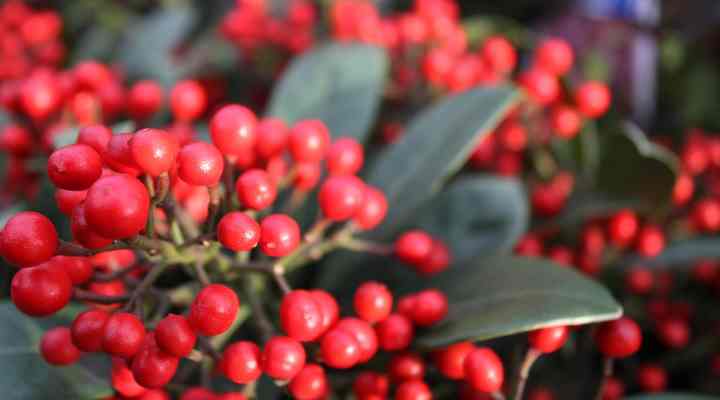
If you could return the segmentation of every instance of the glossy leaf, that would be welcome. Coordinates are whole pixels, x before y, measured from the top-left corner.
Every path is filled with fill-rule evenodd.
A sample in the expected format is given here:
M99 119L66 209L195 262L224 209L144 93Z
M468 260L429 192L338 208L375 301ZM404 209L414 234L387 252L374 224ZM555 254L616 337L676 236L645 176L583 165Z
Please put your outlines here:
M463 340L486 340L556 325L577 325L615 319L622 315L622 308L604 286L570 269L545 260L507 256L499 256L486 259L476 260L467 265L454 265L445 273L428 284L443 290L448 296L450 307L447 318L437 326L429 329L418 337L418 343L425 347L437 347Z
M274 89L268 110L267 115L282 118L289 124L306 119L320 119L326 123L334 137L351 136L362 142L366 139L374 123L384 88L388 67L387 57L382 49L367 45L329 44L315 49L294 60Z
M623 259L619 264L623 266L632 266L641 263L645 266L678 267L691 268L694 262L703 259L720 260L720 238L712 237L697 237L690 239L680 240L670 243L661 254L651 259L642 258L637 255L629 256Z
M33 319L22 314L10 303L4 301L0 306L0 318L3 322L0 328L0 343L4 344L0 352L0 369L3 373L0 377L0 390L3 394L2 398L9 400L44 399L94 399L112 395L108 379L102 379L95 375L104 370L97 365L97 360L93 360L85 354L84 363L96 362L90 368L79 364L63 367L50 367L43 361L37 349L43 332L50 327L60 324L69 324L79 309L75 307L69 307L50 319Z
M379 229L372 234L376 237L386 237L392 234L397 225L410 219L425 202L442 189L443 183L463 166L478 141L494 129L504 115L519 98L519 92L511 86L499 86L491 88L478 88L449 98L423 112L411 122L401 140L381 154L370 170L367 176L367 182L380 188L386 195L391 208L385 221Z

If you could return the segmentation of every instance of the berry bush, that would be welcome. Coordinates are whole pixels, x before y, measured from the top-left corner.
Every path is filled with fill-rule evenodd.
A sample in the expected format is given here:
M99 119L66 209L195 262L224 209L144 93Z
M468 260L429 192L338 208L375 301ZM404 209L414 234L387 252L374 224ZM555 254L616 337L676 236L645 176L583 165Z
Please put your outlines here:
M455 0L414 0L408 7L380 8L367 0L251 0L194 2L69 2L54 8L9 0L0 5L0 141L2 164L0 254L8 293L0 308L0 388L5 399L222 400L271 399L345 399L368 400L491 399L702 400L720 394L720 320L716 312L720 282L720 138L698 128L677 137L648 135L627 118L622 99L583 65L585 55L560 36L544 35L498 17L463 17Z

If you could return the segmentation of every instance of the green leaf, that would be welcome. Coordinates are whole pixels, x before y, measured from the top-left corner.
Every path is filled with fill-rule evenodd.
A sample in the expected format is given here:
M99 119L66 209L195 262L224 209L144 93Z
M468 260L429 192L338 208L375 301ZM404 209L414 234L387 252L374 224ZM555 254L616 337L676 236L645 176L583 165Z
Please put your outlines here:
M664 393L660 394L639 395L635 396L627 397L623 400L716 400L720 398L720 397L707 395L684 393Z
M690 268L695 261L705 259L715 260L720 259L720 238L716 237L698 237L694 238L676 241L669 244L660 255L651 259L644 258L638 255L629 256L623 259L619 264L626 267L636 265L641 263L644 266L659 266L663 267L670 266Z
M99 364L88 355L84 355L85 363L93 363L92 367L86 367L81 364L63 367L51 367L44 362L38 352L38 344L44 331L51 327L61 324L68 325L80 308L74 307L67 307L51 319L32 319L22 314L10 303L4 301L0 306L0 318L3 322L0 328L0 343L4 344L0 350L0 370L4 371L0 376L0 390L3 394L3 399L12 400L41 399L95 399L111 395L112 391L107 379L101 379L96 375L99 371L106 372Z
M517 241L527 230L529 218L529 212L524 188L521 182L515 179L505 179L492 176L473 176L462 178L452 184L421 211L418 226L441 238L450 246L454 259L465 259L486 252L506 251L512 249Z
M545 260L507 256L499 256L486 259L476 260L467 265L454 266L428 284L447 293L450 306L448 316L438 325L419 335L418 342L423 347L437 347L463 340L486 340L556 325L577 325L615 319L622 315L622 309L606 288L595 281L581 275L573 270Z
M293 61L273 91L267 115L283 118L289 124L305 119L319 119L325 122L334 137L350 136L364 142L374 123L384 88L389 64L386 54L382 49L366 45L330 44L316 48Z
M671 198L677 171L677 159L670 151L651 142L641 130L629 123L624 125L624 132L620 134L611 134L606 137L602 147L603 151L598 171L598 186L607 193L624 198L637 198L652 204L663 204L668 202Z
M417 209L439 191L447 180L463 166L478 141L485 135L493 130L510 107L519 99L519 92L511 86L499 86L491 88L478 88L447 99L423 112L411 122L401 140L382 153L369 171L367 178L368 183L378 187L386 194L390 209L386 219L380 228L371 235L375 237L386 237L393 233L399 224L408 220L416 214Z
M124 67L129 76L157 80L168 87L181 77L181 69L173 60L173 52L190 31L195 20L194 13L190 7L174 7L170 8L159 9L136 21L127 28L125 37L120 45L118 52L118 60Z

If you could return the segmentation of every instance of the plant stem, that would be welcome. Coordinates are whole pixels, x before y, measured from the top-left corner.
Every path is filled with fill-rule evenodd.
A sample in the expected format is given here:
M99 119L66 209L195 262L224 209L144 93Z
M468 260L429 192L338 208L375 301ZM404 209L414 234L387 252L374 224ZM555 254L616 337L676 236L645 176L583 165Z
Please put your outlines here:
M522 398L529 374L531 368L535 362L541 355L541 353L534 349L530 348L526 353L525 357L518 371L518 374L516 380L516 387L514 395L514 400L522 400Z
M95 273L92 278L93 281L98 282L108 282L116 280L121 278L135 270L139 267L139 263L126 268L119 269L109 273Z
M372 242L354 238L349 240L342 243L341 247L346 249L355 251L360 252L365 252L378 255L387 256L392 255L394 251L393 246L385 244Z
M602 400L608 379L612 376L613 372L613 359L606 357L603 362L603 373L598 390L595 397L595 400Z
M201 284L205 286L209 285L211 282L202 262L198 258L193 264L196 275Z
M108 296L99 294L85 290L76 288L73 292L73 299L81 301L88 301L101 304L110 304L123 303L129 300L131 296L127 294L115 296Z
M57 251L57 255L72 256L92 256L103 252L124 249L132 249L131 244L121 241L117 241L110 245L96 249L88 249L69 242L61 241Z

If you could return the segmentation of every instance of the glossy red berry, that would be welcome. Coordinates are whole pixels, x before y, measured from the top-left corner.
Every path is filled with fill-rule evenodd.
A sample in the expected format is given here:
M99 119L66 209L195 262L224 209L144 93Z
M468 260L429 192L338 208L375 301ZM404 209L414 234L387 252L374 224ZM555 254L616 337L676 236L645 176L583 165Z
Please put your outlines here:
M277 196L277 190L276 185L272 178L266 171L259 169L250 169L241 174L236 183L236 190L239 201L244 207L255 210L262 210L271 206L274 202Z
M353 382L353 392L358 399L384 399L387 395L389 387L389 381L386 375L381 374L374 372L367 371L359 374Z
M639 229L639 223L636 215L633 211L625 209L612 216L608 225L609 232L608 232L610 241L620 247L624 247L630 244L635 238Z
M14 304L20 311L30 316L39 317L51 315L63 308L70 301L72 293L72 282L65 271L51 264L43 264L35 267L23 268L14 275L11 284L11 297Z
M522 73L518 79L519 84L523 87L532 100L541 105L547 105L558 99L561 89L557 77L544 70L537 68L533 68Z
M179 144L176 138L169 133L159 129L147 128L139 131L133 136L130 142L130 148L135 162L142 171L151 176L155 177L168 172L174 167L179 150Z
M217 231L217 237L220 243L224 246L234 251L249 251L256 247L260 239L260 227L258 223L246 213L234 211L227 214L222 217L218 224Z
M629 292L638 295L642 295L649 294L653 288L655 279L653 273L648 268L640 267L635 267L626 273L625 280L625 284Z
M161 108L164 94L161 86L156 82L147 80L143 80L135 83L129 90L127 98L127 105L128 111L131 117L136 120L145 120L153 116Z
M363 202L354 215L352 221L358 227L363 230L369 230L374 228L380 224L384 219L387 213L388 207L387 199L382 191L369 185L365 184L363 187Z
M214 114L210 121L210 135L213 143L224 155L231 156L238 156L253 152L257 137L256 133L258 121L254 113L249 108L234 104L223 106Z
M354 295L354 305L355 313L361 318L370 323L375 323L383 320L389 316L392 311L393 298L392 295L385 285L377 282L366 282L357 289Z
M95 182L89 190L84 204L85 216L87 223L92 230L103 237L110 239L125 239L136 235L145 228L150 206L150 198L146 187L135 178L124 174L117 174L104 177Z
M206 388L202 387L194 387L188 389L184 391L179 400L218 400L216 394Z
M135 379L128 365L127 361L121 358L112 358L111 379L111 383L114 390L123 396L130 397L136 397L145 393L147 389L139 385Z
M549 117L551 127L556 135L565 139L571 139L579 133L583 122L581 115L577 111L577 110L567 105L561 105L563 104L552 107Z
M351 368L359 362L360 358L360 348L358 342L352 334L344 330L336 329L332 329L323 336L321 343L321 355L324 363L333 368L342 369Z
M625 385L619 378L611 377L607 379L604 389L602 400L620 400L623 396L625 392Z
M149 390L145 391L142 395L138 396L135 400L171 400L170 396L168 395L166 391L159 389L155 389L153 390ZM245 400L244 398L239 400Z
M317 400L322 399L327 395L328 389L328 384L325 372L323 368L316 364L306 364L287 386L294 399L301 400Z
M353 175L359 172L363 165L364 159L364 151L362 146L358 141L353 138L346 137L340 138L333 142L328 151L326 162L328 172L333 175Z
M653 393L657 393L665 391L668 379L666 370L661 366L653 364L644 364L637 370L637 378L638 384L644 392Z
M531 348L542 353L551 353L557 351L564 345L567 340L568 334L568 328L565 326L556 326L554 327L550 327L538 329L533 331L528 334L528 340Z
M481 52L483 59L493 70L502 74L508 74L514 69L517 63L517 53L514 47L510 41L504 37L500 36L491 36L484 41L481 50Z
M326 331L337 322L339 315L339 305L333 296L324 290L316 289L310 291L310 293L318 304L322 314L322 333Z
M227 331L235 320L240 305L239 300L235 292L226 286L219 284L212 284L205 287L198 293L190 307L190 312L188 316L188 321L195 331L205 336L215 336Z
M29 131L20 125L10 124L0 131L0 149L16 157L24 157L32 153L33 147L33 138Z
M285 333L290 337L299 341L312 341L319 337L323 332L323 313L321 307L310 292L303 290L294 290L284 295L280 308L280 319L281 325Z
M85 205L84 202L78 205L73 211L70 218L72 235L73 239L87 248L92 249L102 248L103 247L111 244L112 240L101 236L94 231L88 224L85 214Z
M77 315L74 320L71 329L72 341L77 348L85 352L100 352L102 348L103 337L106 324L111 315L106 311L101 309L89 309Z
M177 83L173 88L170 94L170 108L176 120L184 122L189 122L195 120L203 114L207 106L207 95L204 88L198 82L189 80L185 80Z
M686 174L680 174L677 178L675 184L673 188L673 203L679 207L684 205L691 200L695 189L695 185L693 179L690 175Z
M411 318L415 325L425 327L430 326L438 322L444 318L448 311L448 300L444 293L435 289L429 289L417 293L414 297L414 307L411 316Z
M393 356L390 361L388 369L391 377L394 382L401 382L418 379L422 379L425 373L425 365L424 361L420 355L413 353L400 353Z
M598 118L607 112L610 106L611 100L611 93L606 84L595 81L590 81L584 83L577 88L575 92L575 102L580 112L584 115L590 118Z
M231 344L224 350L220 364L220 369L227 378L237 384L247 384L256 380L262 375L261 360L261 353L259 348L255 343L248 341L240 341Z
M445 243L439 240L433 240L431 251L427 258L421 264L414 265L414 269L419 273L426 276L434 275L445 270L450 264L452 257L450 250Z
M65 271L68 275L74 285L80 285L86 283L92 276L94 269L90 261L87 257L60 256L56 256L47 262Z
M296 221L292 218L283 214L274 214L264 218L260 224L261 231L260 242L260 249L267 255L271 257L282 257L288 255L298 247L300 240L300 228Z
M451 51L438 47L434 47L429 50L423 59L422 66L423 75L427 81L436 86L442 87L448 79L448 77L455 65L457 56Z
M293 185L295 189L303 191L308 191L316 186L320 179L322 173L321 164L313 162L297 162L295 166L296 173L293 181Z
M330 143L330 134L327 128L323 122L319 120L306 120L296 123L292 128L289 135L289 149L292 156L295 161L302 162L316 163L324 159L328 150Z
M432 354L434 363L436 367L445 377L456 380L465 378L464 362L467 355L475 349L475 345L471 342L459 342L436 351Z
M673 349L680 349L684 348L689 344L691 337L690 328L688 323L682 319L678 318L668 318L659 322L657 328L656 327L659 340L666 346Z
M71 216L74 209L76 207L82 202L84 201L87 193L87 191L71 191L60 189L55 190L55 198L56 204L58 208L61 212L67 216Z
M0 253L9 263L21 266L26 266L38 264L48 260L55 254L59 243L57 232L53 223L45 216L36 212L26 211L17 213L8 220L0 234Z
M66 327L57 327L46 332L42 337L40 344L40 352L43 358L48 364L61 366L73 364L80 358L81 354L80 350L73 344L71 337L70 329Z
M543 41L536 50L534 62L536 66L548 71L556 75L561 76L569 72L573 65L574 59L573 51L569 43L563 39L557 38L550 38Z
M168 354L177 357L185 357L193 350L196 340L196 336L192 328L186 318L182 316L174 314L169 314L158 323L155 328L155 340L159 348Z
M465 378L470 385L476 390L486 393L493 393L501 389L504 381L504 370L502 361L492 349L485 347L480 348L476 348L467 355L464 362Z
M358 344L360 353L359 362L363 363L369 361L377 352L379 345L377 335L370 324L363 320L348 317L340 320L337 324L334 329L343 331L352 335Z
M386 351L392 351L403 350L409 346L414 337L414 328L410 319L402 314L391 314L389 317L375 326L375 330L380 348Z
M694 225L698 230L706 232L715 232L720 230L720 201L713 199L703 199L694 204L692 212L692 221Z
M646 225L639 231L636 245L636 249L639 254L645 257L650 258L657 256L665 249L665 236L660 227L653 225Z
M276 156L281 155L287 146L288 140L289 129L283 120L276 118L264 118L259 121L256 128L256 136L255 149L260 157L264 159L269 159Z
M133 135L129 133L124 133L122 134L116 134L111 137L108 143L106 151L103 154L103 158L106 164L115 171L135 176L139 175L141 172L133 157L130 144L133 137Z
M145 338L143 345L136 355L132 358L131 369L134 377L141 386L152 389L156 389L161 388L168 384L175 374L179 363L179 358L166 353L159 348L154 338L154 334L150 333Z
M642 344L642 334L640 328L636 322L629 318L624 317L619 319L601 324L598 328L595 334L595 341L598 348L606 357L615 358L625 358L637 352Z
M79 131L76 143L90 146L99 154L103 155L108 147L109 142L113 135L111 130L107 127L103 125L92 125L81 128Z
M272 378L277 380L288 381L295 377L300 371L305 364L306 354L304 349L300 342L288 337L278 336L271 339L265 344L262 355L262 364L263 372Z
M84 190L89 188L101 175L103 162L100 156L92 147L82 144L75 144L64 147L53 152L49 157L47 168L49 177L55 186L61 189L70 190Z
M425 232L420 230L412 230L401 235L395 242L395 253L400 260L411 265L417 265L422 263L428 258L432 251L433 244L433 240L431 236Z
M321 185L318 200L319 204L324 216L333 221L342 221L352 218L362 206L364 199L364 184L359 178L349 175L331 176Z
M178 155L178 175L184 181L192 185L201 186L213 186L218 183L222 175L224 164L222 155L215 146L202 142L196 142L183 146Z
M143 344L146 335L146 331L142 322L136 315L125 312L119 312L110 316L105 325L102 345L104 351L113 356L127 359L132 357L139 351Z
M426 383L420 380L411 380L402 383L397 387L394 398L397 400L432 400L432 393Z

